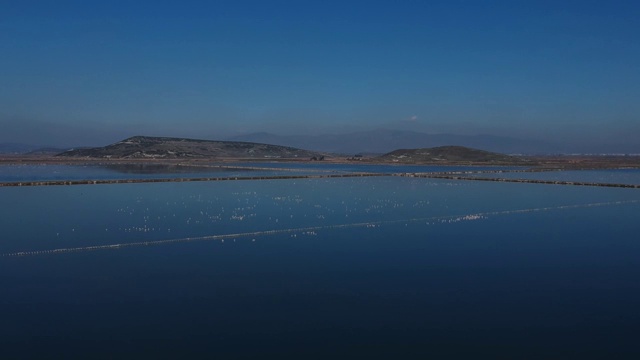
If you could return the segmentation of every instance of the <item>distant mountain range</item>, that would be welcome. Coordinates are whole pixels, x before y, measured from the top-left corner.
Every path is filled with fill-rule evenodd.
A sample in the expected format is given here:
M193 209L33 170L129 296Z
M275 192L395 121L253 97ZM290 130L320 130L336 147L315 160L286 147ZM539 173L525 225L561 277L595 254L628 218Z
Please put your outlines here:
M24 154L34 150L38 149L38 146L16 143L0 143L0 154Z
M13 154L46 155L53 155L67 150L69 149L50 147L45 147L26 144L16 143L0 143L0 154Z
M237 136L227 139L234 141L245 141L295 147L324 152L344 154L383 154L397 149L420 148L426 148L455 145L473 148L479 148L496 152L514 154L535 154L560 152L562 149L558 146L547 142L489 135L477 135L431 134L409 131L381 129L335 135L326 134L320 135L293 135L285 136L262 132Z
M325 157L321 153L283 146L234 141L217 141L162 137L135 136L104 147L77 149L66 151L58 155L64 157L106 158L115 159L174 159L197 158L280 159L307 159Z

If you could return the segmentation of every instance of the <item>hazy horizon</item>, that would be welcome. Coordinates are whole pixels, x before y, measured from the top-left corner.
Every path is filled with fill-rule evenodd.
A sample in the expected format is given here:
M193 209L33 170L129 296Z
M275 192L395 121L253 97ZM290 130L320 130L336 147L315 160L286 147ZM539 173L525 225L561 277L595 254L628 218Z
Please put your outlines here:
M340 134L381 128L422 132L470 135L487 134L568 144L579 149L615 145L640 150L640 105L636 98L640 91L640 46L636 40L639 30L640 4L625 2L529 2L489 1L480 3L456 2L322 2L258 1L95 3L67 1L35 4L22 2L0 4L0 77L4 86L0 87L0 142L66 147L104 145L135 135L222 139L258 131L284 135Z

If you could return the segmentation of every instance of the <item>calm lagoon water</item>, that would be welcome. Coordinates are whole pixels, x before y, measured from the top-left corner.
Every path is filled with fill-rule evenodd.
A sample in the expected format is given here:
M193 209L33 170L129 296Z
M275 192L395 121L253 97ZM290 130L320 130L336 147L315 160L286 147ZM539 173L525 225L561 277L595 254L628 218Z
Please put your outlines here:
M613 169L611 170L584 170L562 171L530 172L525 173L521 172L514 172L479 174L475 174L475 176L488 177L526 179L560 181L578 181L600 183L640 184L640 169Z
M183 178L210 177L269 176L287 174L305 174L309 172L302 169L298 170L294 169L285 171L279 170L258 170L224 167L224 165L215 165L219 167L177 166L138 164L120 164L116 165L0 165L0 182L34 181L71 180L101 180L134 179Z
M463 166L451 165L447 166L427 165L383 164L375 164L361 163L354 161L353 163L339 164L329 164L320 162L314 163L273 162L267 163L238 163L237 166L252 166L266 168L278 168L296 170L309 170L339 172L370 172L375 173L430 172L467 171L494 170L509 170L522 169L525 167L511 166Z
M254 163L214 163L203 166L184 166L153 164L121 164L103 165L97 164L75 165L34 165L30 164L20 165L0 165L0 182L37 181L68 180L102 180L135 179L180 178L209 177L273 176L282 175L303 175L363 172L368 173L428 172L459 171L504 170L520 169L516 167L445 166L444 166L348 164L264 162Z
M638 358L637 335L640 331L640 279L640 194L639 190L385 177L361 178L185 183L94 185L59 187L0 188L0 254L42 250L157 241L227 234L250 233L243 236L104 250L0 258L0 358L213 358L249 358L275 356L282 358L426 358Z

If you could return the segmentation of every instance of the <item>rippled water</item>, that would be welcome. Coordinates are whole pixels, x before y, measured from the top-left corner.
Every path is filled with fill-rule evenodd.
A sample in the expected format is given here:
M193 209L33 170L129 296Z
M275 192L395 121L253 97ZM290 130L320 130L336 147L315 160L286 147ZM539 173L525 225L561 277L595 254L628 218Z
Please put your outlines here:
M563 181L577 181L599 183L634 184L640 184L640 169L613 169L609 170L573 170L534 172L513 172L478 174L473 176L492 177L514 179L529 179L540 180Z
M640 194L638 190L388 177L278 180L183 183L95 185L58 187L0 188L0 230L0 292L0 357L42 357L83 358L99 356L115 358L164 357L300 357L575 358L633 358L639 354L635 336L640 330L640 281L639 235ZM26 256L17 253L75 248L75 251ZM87 251L91 246L136 244L136 246Z
M219 163L203 164L196 166L181 165L143 164L116 164L104 165L96 164L76 165L32 164L18 165L14 164L0 165L0 182L37 181L64 180L101 180L134 179L183 178L206 177L276 176L281 175L306 175L363 172L370 173L425 172L460 171L497 170L519 169L517 167L446 166L421 166L357 164L295 163L258 162L256 163L245 163L223 164Z
M509 166L463 166L451 165L447 166L425 165L382 164L359 163L357 160L352 163L340 164L332 164L319 162L315 163L298 163L292 162L270 163L237 163L238 166L251 166L267 168L283 168L299 170L310 170L310 169L323 171L346 172L371 172L375 173L430 172L467 171L494 170L507 170L522 169L525 167Z

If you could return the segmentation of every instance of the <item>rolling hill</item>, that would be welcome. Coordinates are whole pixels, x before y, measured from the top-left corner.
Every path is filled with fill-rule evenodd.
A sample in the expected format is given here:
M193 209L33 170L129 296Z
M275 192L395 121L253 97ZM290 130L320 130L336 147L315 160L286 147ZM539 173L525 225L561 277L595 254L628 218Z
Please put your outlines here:
M247 142L231 141L217 141L164 137L157 137L135 136L107 146L94 148L76 149L63 152L57 155L63 157L86 158L131 159L177 159L200 158L226 158L249 159L308 159L312 157L320 157L325 154L290 147Z

